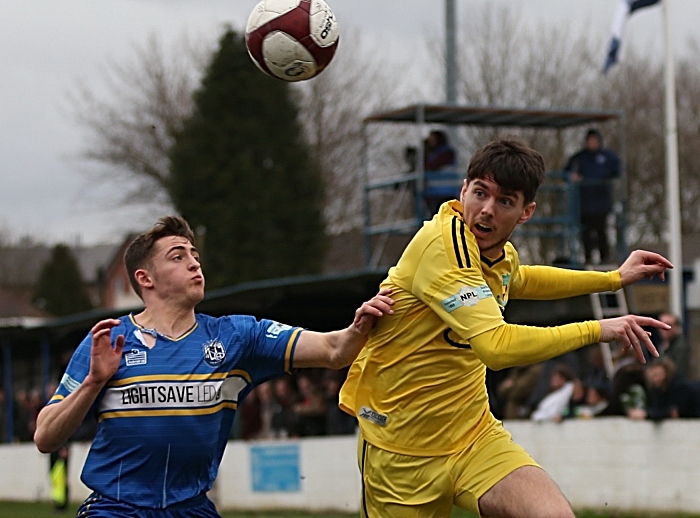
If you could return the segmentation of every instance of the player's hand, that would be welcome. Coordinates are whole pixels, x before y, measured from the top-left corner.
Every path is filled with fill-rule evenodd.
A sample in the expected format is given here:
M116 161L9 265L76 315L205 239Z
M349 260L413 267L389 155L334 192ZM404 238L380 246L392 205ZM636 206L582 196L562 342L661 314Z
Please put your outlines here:
M89 375L95 383L104 384L117 372L120 362L125 341L125 337L122 334L117 337L113 346L111 339L111 329L117 326L122 322L116 319L107 319L99 322L92 328L91 332L92 336L91 359Z
M672 263L662 256L652 252L641 250L634 250L624 263L618 269L621 278L622 286L626 286L645 278L650 279L657 275L661 280L665 280L665 270L674 268Z
M622 344L624 349L633 348L636 357L642 363L646 363L642 347L643 345L649 352L653 356L658 358L659 354L651 340L648 332L641 327L644 326L653 327L661 329L670 329L670 326L660 321L653 318L634 315L626 315L621 317L600 320L601 328L601 342L610 342L616 340Z
M376 323L377 319L385 314L393 314L393 308L394 300L388 296L393 292L389 287L381 290L371 299L363 303L356 311L354 320L352 325L359 334L366 335L369 333Z

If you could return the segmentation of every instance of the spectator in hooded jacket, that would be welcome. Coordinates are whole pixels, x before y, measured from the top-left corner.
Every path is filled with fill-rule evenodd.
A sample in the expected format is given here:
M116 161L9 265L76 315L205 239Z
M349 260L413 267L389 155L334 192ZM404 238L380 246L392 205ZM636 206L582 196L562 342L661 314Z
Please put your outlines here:
M607 219L613 208L613 189L612 180L620 175L620 159L616 153L604 147L601 133L595 129L589 129L586 134L584 147L570 158L564 169L570 172L570 179L574 182L580 182L580 213L581 235L586 263L590 265L593 261L593 251L597 250L600 257L600 263L607 264L612 260L607 233Z

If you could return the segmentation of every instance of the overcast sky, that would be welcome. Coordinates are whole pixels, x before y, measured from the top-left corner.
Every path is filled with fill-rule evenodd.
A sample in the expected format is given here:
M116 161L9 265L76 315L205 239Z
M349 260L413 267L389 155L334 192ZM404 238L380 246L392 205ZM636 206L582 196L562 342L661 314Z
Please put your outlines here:
M166 43L177 40L185 33L193 37L218 37L224 23L242 29L255 0L0 0L0 217L0 233L13 239L27 235L44 242L96 243L120 241L125 232L144 229L152 223L154 215L125 210L105 210L95 204L85 165L76 159L86 134L71 118L67 94L80 81L99 89L102 69L107 62L125 62L136 45L143 45L153 33ZM431 36L442 35L444 3L440 0L328 0L341 26L356 29L390 61L419 63L428 55L424 49ZM524 19L532 23L566 24L574 30L600 32L602 64L613 14L619 0L491 0L521 11ZM638 45L659 53L663 42L661 7L637 11L628 26L625 45ZM700 0L671 0L674 46L681 50L691 36L699 40ZM475 0L456 0L460 19L482 2ZM341 45L339 52L352 51Z

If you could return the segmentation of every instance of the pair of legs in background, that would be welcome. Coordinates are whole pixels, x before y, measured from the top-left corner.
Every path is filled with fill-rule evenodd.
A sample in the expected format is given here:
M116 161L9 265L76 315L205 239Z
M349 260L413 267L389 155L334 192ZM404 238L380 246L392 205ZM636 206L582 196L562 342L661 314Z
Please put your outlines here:
M361 518L449 518L453 505L484 517L505 518L573 518L574 514L569 503L554 482L519 445L513 443L510 435L500 424L482 435L469 449L450 455L435 457L414 457L390 452L374 446L360 437L358 448L358 459L362 475L362 489Z
M581 237L584 249L585 259L586 264L592 264L593 254L593 250L598 249L601 264L607 264L611 261L610 251L610 247L607 234L607 221L608 213L604 214L585 214L581 216Z

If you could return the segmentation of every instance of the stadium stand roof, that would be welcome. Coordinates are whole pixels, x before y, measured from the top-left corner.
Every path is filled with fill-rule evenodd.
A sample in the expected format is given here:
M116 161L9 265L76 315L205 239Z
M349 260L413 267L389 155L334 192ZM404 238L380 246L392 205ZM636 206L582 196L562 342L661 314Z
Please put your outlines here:
M414 104L405 107L376 113L365 118L363 122L400 122L413 123L418 122L454 125L500 126L549 128L560 129L588 124L603 123L621 118L621 112L607 111L572 110L537 108L520 108L477 106L456 106L441 104Z

